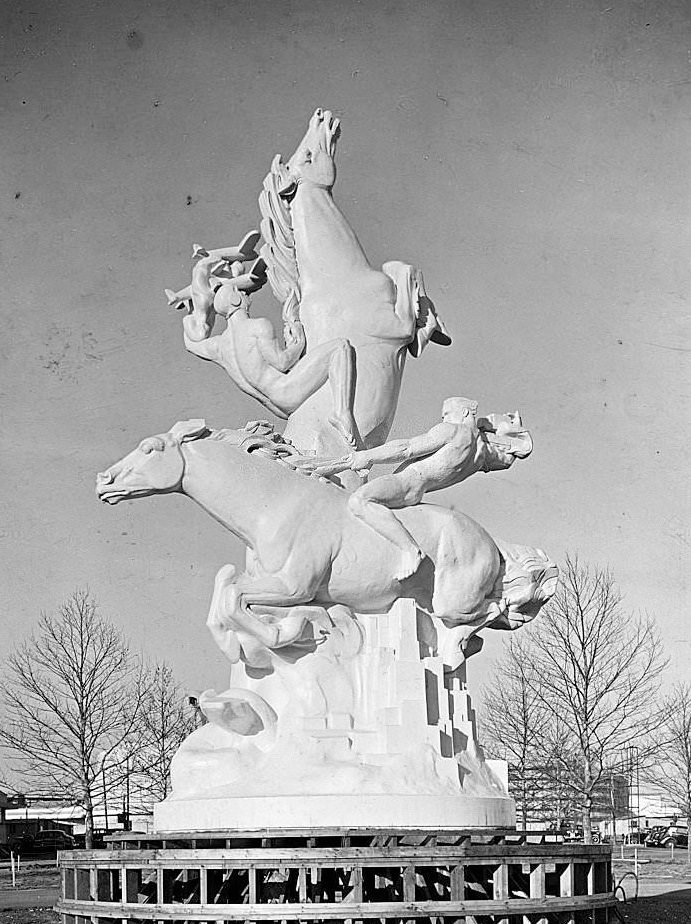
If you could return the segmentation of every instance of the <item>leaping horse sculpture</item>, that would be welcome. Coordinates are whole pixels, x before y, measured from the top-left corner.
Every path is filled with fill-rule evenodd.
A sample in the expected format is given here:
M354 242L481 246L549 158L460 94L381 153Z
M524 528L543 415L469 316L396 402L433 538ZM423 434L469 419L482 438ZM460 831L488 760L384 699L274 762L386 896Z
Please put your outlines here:
M415 575L403 581L395 579L397 553L395 547L355 517L348 508L348 492L328 481L298 473L289 461L295 450L260 422L241 430L210 431L201 420L179 422L167 432L144 440L130 454L98 476L97 489L101 500L110 503L161 493L183 493L190 497L251 548L251 567L235 581L235 568L226 565L218 574L208 625L217 643L229 659L264 667L268 650L300 642L308 625L326 618L325 608L341 603L359 613L384 613L401 597L413 598L419 607L436 617L440 652L450 670L458 666L471 639L483 628L515 629L533 618L554 590L557 570L542 551L520 546L498 546L481 526L462 513L424 503L396 512L428 557Z
M266 263L268 279L277 298L288 306L299 300L299 317L305 329L307 350L338 337L348 339L355 350L356 382L354 413L362 445L370 448L384 442L391 428L397 404L407 351L417 356L429 340L446 345L451 341L425 292L421 273L415 268L399 262L386 263L380 272L371 266L353 230L334 201L332 191L336 175L335 150L341 124L328 110L317 109L299 146L286 164L276 155L259 201L263 217L261 229L266 242L260 252ZM292 414L285 435L302 449L325 454L343 451L327 422L331 409L328 389L321 389Z

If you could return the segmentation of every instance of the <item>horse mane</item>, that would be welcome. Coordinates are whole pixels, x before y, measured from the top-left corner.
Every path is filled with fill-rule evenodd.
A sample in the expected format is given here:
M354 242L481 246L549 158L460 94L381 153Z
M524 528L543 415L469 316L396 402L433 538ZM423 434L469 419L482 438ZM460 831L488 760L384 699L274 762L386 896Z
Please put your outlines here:
M259 206L262 216L260 229L265 242L259 251L267 267L267 277L275 296L284 307L283 312L284 320L288 320L288 314L295 311L300 298L299 277L295 249L295 241L288 204L278 194L278 176L274 169L275 159L271 168L263 182L263 189L259 197Z
M248 454L258 452L278 463L286 465L298 474L315 479L320 482L343 490L342 486L328 478L296 467L291 461L295 458L304 458L304 454L275 430L268 421L251 421L244 428L238 429L227 428L216 430L211 430L204 438L211 440L230 443Z

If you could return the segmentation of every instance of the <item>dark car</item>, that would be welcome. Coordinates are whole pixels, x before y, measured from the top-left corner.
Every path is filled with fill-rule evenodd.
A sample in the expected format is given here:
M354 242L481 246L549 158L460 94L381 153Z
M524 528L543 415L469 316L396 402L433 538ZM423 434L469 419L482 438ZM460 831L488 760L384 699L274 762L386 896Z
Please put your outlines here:
M21 855L26 854L30 849L33 843L34 837L28 834L16 834L11 836L7 845L11 852Z
M40 857L55 857L58 851L76 849L77 845L75 838L60 829L50 829L37 832L33 837L25 835L20 838L15 839L12 849L23 856Z
M667 848L674 846L684 847L688 846L688 828L675 825L670 825L663 833L660 838L660 847Z
M667 830L667 827L663 825L658 825L652 827L648 832L643 843L649 847L659 847L661 838Z

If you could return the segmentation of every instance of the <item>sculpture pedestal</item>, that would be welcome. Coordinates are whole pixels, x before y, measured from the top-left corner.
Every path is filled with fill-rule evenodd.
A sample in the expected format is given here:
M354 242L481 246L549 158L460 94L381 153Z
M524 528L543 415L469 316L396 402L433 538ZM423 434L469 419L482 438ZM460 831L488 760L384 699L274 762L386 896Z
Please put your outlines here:
M247 830L312 828L316 831L327 828L386 828L442 831L446 829L473 828L511 828L515 826L515 807L512 798L418 795L351 794L347 795L304 795L284 797L204 798L164 802L155 807L155 830L160 835L184 831L214 832L222 829Z
M386 614L354 616L342 607L331 610L332 628L314 648L298 657L277 649L266 671L253 671L240 664L233 669L232 687L221 697L207 699L222 707L205 709L211 722L195 732L181 745L172 766L173 794L153 810L156 833L276 828L379 827L406 829L512 828L515 824L514 802L508 795L505 762L486 761L477 740L474 710L466 687L464 667L449 675L437 653L437 627L411 600L401 600ZM237 724L249 707L264 717L262 722ZM228 717L244 732L232 731Z

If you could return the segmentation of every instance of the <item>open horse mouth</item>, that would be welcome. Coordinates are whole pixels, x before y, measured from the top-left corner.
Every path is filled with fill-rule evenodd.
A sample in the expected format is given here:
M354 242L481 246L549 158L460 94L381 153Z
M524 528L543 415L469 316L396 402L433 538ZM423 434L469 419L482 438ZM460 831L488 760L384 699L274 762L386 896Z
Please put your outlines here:
M271 172L276 176L277 180L276 190L280 198L289 202L293 199L297 191L298 181L290 172L289 167L283 163L280 154L274 158L271 167Z

